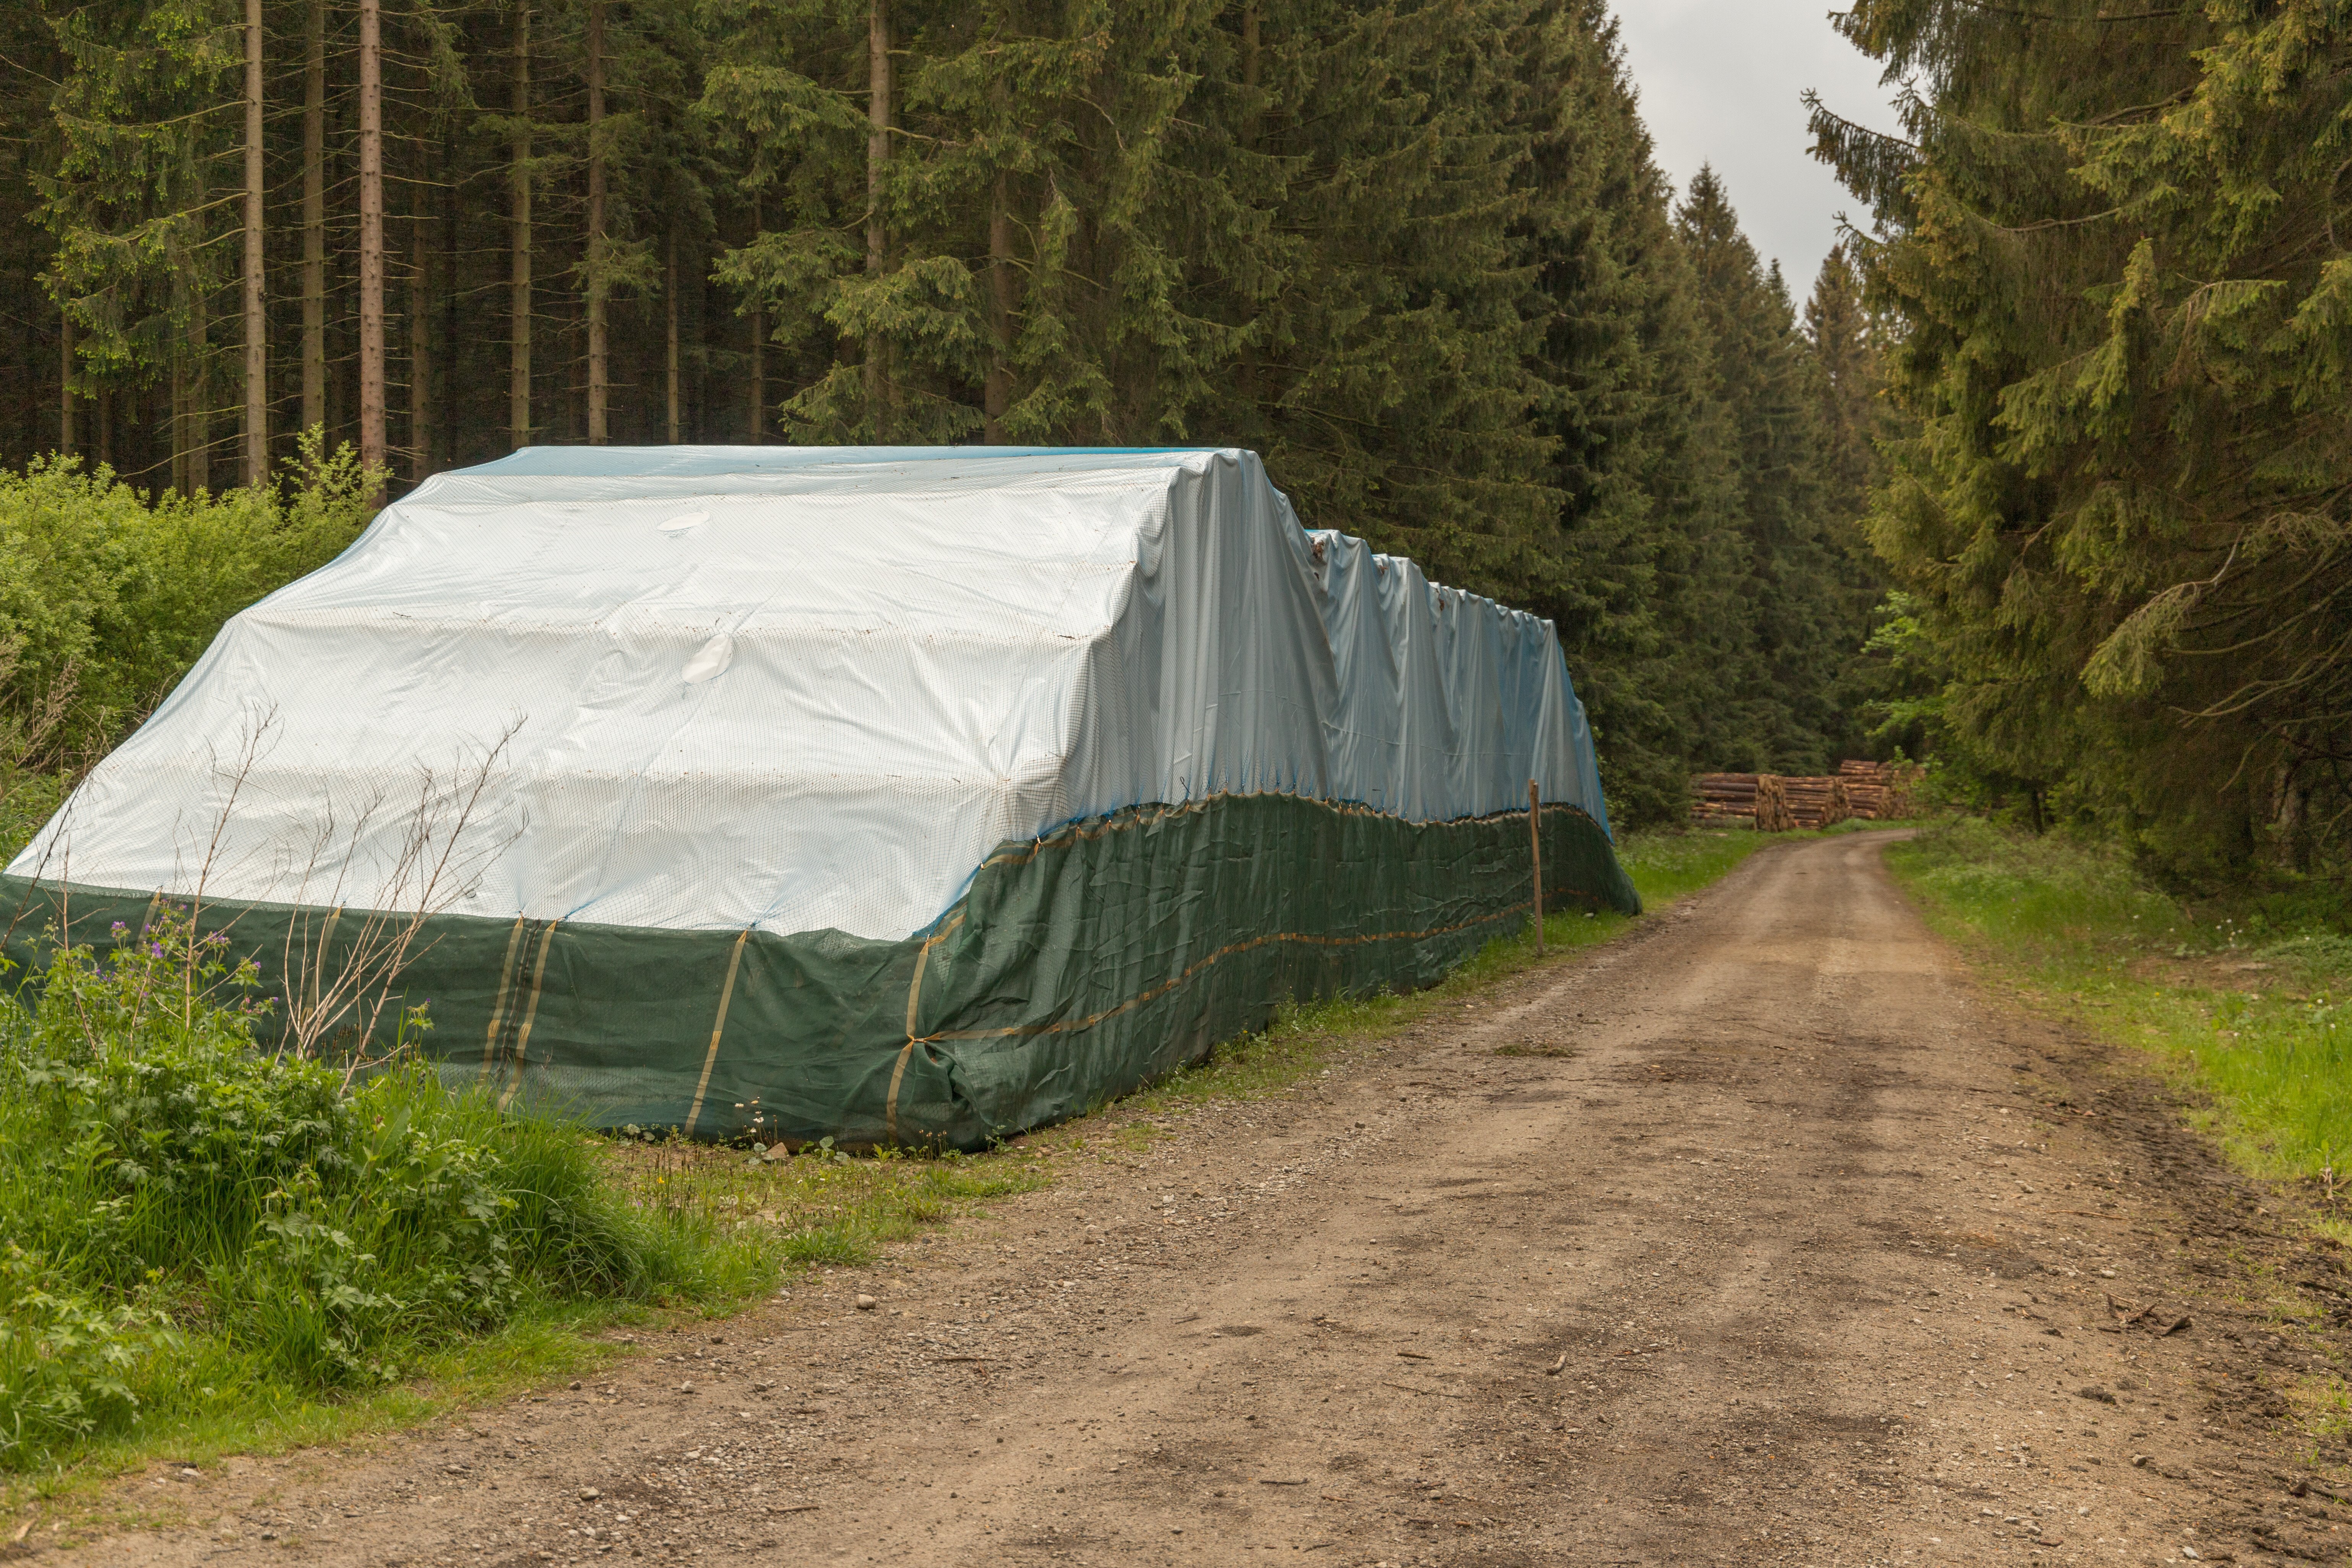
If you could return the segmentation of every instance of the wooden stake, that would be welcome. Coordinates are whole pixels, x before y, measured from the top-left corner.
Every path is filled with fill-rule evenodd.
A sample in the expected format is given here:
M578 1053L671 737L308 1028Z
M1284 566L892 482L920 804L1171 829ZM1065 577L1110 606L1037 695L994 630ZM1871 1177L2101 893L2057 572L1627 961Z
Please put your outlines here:
M1533 903L1536 953L1539 958L1544 952L1543 881L1541 865L1539 815L1539 789L1537 781L1530 779L1528 791L1529 806L1531 857L1534 889Z

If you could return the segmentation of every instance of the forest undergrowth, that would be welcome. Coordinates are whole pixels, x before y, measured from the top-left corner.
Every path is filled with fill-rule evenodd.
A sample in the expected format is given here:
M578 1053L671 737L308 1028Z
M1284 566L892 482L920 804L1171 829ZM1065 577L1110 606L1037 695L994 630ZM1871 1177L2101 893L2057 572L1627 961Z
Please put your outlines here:
M2095 1034L2144 1051L2192 1096L2192 1116L2247 1173L2299 1186L2312 1198L2320 1225L2344 1240L2352 1234L2352 965L2342 905L2315 887L2251 881L2237 894L2181 900L2147 884L2122 853L2094 839L2016 834L1970 817L1938 826L1887 850L1888 866L1923 905L1930 923L2011 979L2027 1004L2064 1016Z

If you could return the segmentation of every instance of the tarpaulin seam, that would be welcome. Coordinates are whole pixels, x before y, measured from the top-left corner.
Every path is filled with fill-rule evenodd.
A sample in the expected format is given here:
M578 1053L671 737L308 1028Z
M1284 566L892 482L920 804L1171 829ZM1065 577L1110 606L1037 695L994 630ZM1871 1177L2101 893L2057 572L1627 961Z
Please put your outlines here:
M496 1067L496 1043L500 1030L515 970L515 961L528 918L519 915L514 923L502 963L499 985L487 1033L480 1080L487 1086Z
M541 995L546 965L552 942L561 920L549 921L542 935L533 972L530 999L520 1030L513 1054L514 1072L509 1087L499 1102L501 1110L506 1109L521 1087L529 1039Z
M732 948L706 1057L684 1130L685 1135L691 1136L703 1104L720 1044L743 949L751 930L747 926L739 935Z

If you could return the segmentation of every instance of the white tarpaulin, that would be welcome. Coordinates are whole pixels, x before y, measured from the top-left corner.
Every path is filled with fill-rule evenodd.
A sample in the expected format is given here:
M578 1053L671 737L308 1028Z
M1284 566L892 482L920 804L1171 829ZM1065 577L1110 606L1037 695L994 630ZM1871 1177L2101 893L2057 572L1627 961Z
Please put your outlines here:
M537 449L426 481L333 563L238 615L152 719L98 767L11 870L89 886L360 907L400 907L415 884L416 826L456 823L469 771L489 763L466 840L486 868L450 913L691 930L817 931L896 940L935 921L996 846L1127 806L1267 790L1357 803L1419 823L1525 809L1527 783L1607 824L1589 734L1549 622L1441 585L1340 532L1306 532L1249 452L670 447Z

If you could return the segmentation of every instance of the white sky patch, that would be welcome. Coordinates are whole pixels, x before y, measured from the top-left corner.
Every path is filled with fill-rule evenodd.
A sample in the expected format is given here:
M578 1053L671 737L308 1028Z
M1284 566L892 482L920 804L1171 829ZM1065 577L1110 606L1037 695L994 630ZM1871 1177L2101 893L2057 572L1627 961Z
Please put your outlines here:
M1703 164L1712 163L1725 182L1743 227L1765 261L1779 258L1799 301L1808 293L1822 259L1837 238L1836 217L1842 212L1867 229L1868 212L1811 153L1801 92L1815 88L1830 108L1850 119L1885 132L1898 129L1890 89L1879 85L1879 66L1852 48L1827 20L1836 0L1616 0L1621 36L1660 165L1681 193Z

